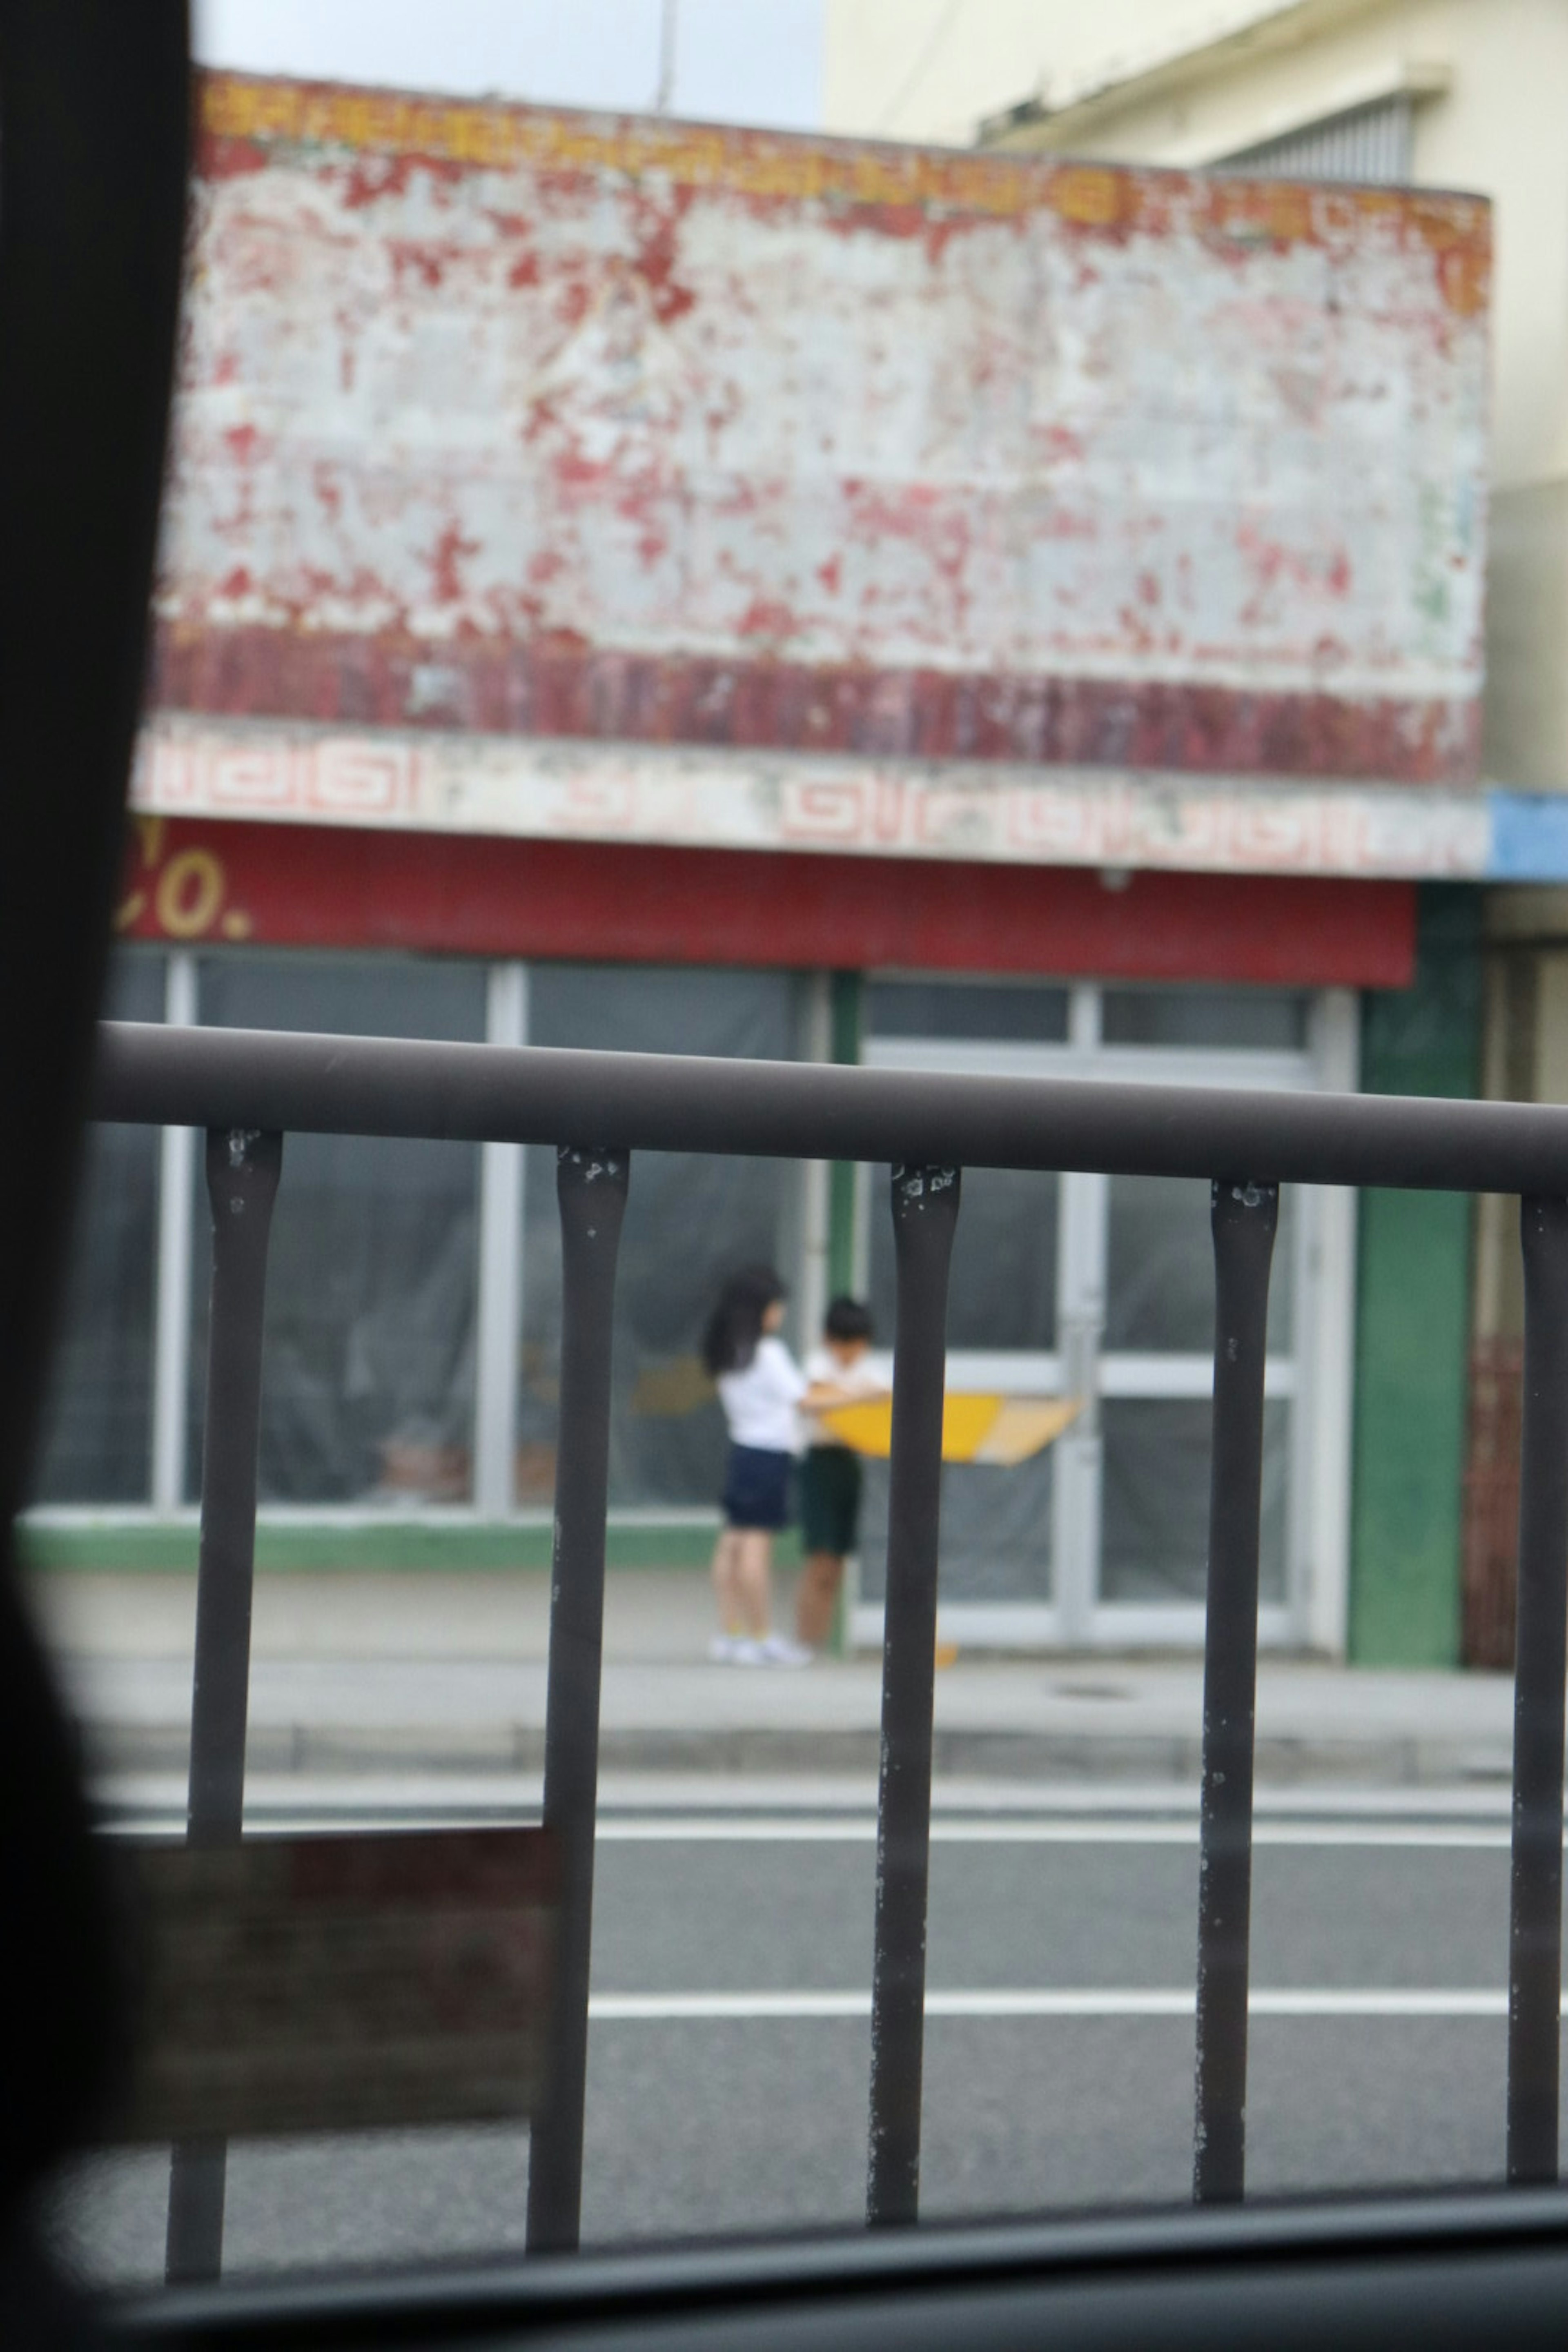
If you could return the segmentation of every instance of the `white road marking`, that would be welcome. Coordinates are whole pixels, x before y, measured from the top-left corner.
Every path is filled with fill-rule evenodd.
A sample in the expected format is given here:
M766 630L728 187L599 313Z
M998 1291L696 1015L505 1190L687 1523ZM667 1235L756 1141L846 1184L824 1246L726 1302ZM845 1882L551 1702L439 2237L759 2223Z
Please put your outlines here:
M842 1816L600 1816L595 1835L602 1844L875 1844L875 1818ZM1194 1819L984 1819L963 1816L933 1818L930 1833L933 1844L1197 1847L1198 1825ZM1254 1828L1254 1847L1508 1852L1510 1830L1503 1824L1258 1819ZM431 1829L458 1825L530 1825L538 1812L488 1811L479 1817L460 1810L251 1811L246 1823L251 1834L319 1833L357 1829ZM122 1813L100 1824L110 1835L178 1836L185 1826L182 1813Z
M752 1991L629 1994L599 1993L590 1997L590 2018L599 2021L747 2021L869 2019L870 1994L859 1991ZM1195 1995L1181 1989L1052 1989L928 1991L924 2004L927 2019L1192 2019L1195 2012ZM1508 1995L1499 1990L1374 1989L1253 1990L1248 2010L1253 2018L1491 2020L1507 2018Z
M871 1843L876 1840L875 1820L831 1817L712 1818L674 1816L663 1818L601 1818L596 1831L599 1843ZM1172 1845L1196 1848L1199 1825L1194 1820L987 1820L933 1818L930 1834L934 1844ZM1402 1822L1316 1822L1258 1820L1254 1828L1254 1846L1491 1850L1508 1851L1510 1833L1506 1826Z

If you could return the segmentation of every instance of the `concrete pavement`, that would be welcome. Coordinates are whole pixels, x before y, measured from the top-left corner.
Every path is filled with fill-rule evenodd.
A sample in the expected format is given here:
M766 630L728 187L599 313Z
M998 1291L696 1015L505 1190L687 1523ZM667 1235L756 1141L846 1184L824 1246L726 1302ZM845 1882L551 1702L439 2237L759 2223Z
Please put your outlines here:
M543 1575L294 1573L257 1578L248 1759L256 1773L501 1770L536 1776L542 1754L549 1582ZM720 1668L705 1659L712 1612L704 1576L639 1569L608 1579L601 1753L606 1772L874 1775L878 1755L881 1669L875 1656L819 1661L805 1670ZM1202 1665L1195 1657L962 1655L937 1676L935 1765L939 1775L1063 1782L1104 1779L1190 1785L1198 1778ZM1266 1656L1259 1672L1258 1767L1260 1783L1467 1784L1497 1789L1510 1769L1511 1685L1503 1675L1352 1671L1311 1660ZM188 1744L195 1590L190 1575L44 1571L32 1583L39 1619L101 1771L180 1769Z

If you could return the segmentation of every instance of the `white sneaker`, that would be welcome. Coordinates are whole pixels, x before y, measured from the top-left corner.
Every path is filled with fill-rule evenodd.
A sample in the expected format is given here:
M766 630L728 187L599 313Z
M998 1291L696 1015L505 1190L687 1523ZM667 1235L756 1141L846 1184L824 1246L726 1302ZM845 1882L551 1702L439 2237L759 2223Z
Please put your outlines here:
M812 1661L814 1654L810 1648L801 1644L782 1634L774 1633L766 1637L760 1645L763 1661L770 1664L787 1667L804 1667Z
M742 1637L721 1633L713 1636L708 1647L708 1654L710 1661L717 1664L726 1664L736 1663L736 1652L742 1645Z
M760 1666L769 1662L766 1643L745 1637L738 1637L731 1642L730 1662L739 1666Z

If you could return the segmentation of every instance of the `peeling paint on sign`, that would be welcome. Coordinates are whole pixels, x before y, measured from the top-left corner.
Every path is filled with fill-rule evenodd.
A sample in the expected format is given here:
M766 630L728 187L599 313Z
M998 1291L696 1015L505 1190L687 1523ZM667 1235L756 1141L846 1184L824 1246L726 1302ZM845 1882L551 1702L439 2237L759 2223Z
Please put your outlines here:
M1041 866L1119 866L1193 871L1474 879L1486 870L1489 835L1487 806L1477 793L1391 785L1303 782L973 761L931 763L793 753L388 730L353 734L317 727L205 719L165 712L144 732L133 780L132 807L152 817L190 816L509 837ZM179 888L197 899L201 878L193 875Z
M1472 783L1476 776L1483 566L1489 209L1477 199L1276 184L853 145L220 78L205 84L189 305L159 609L158 697L167 707L372 726L985 760Z

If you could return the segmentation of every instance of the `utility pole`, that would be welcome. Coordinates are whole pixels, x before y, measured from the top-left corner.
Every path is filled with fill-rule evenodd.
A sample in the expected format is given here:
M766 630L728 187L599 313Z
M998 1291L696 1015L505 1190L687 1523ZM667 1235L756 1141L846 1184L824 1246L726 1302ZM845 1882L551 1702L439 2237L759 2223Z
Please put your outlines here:
M674 89L679 0L660 0L660 27L658 77L654 106L655 112L661 115L669 113Z

